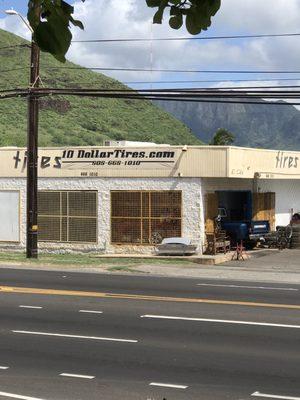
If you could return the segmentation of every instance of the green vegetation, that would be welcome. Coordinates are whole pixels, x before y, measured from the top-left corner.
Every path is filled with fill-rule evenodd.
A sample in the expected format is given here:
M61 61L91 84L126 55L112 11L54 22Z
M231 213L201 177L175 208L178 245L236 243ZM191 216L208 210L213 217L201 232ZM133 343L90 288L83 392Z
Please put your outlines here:
M235 139L235 137L232 133L227 130L223 128L219 128L216 132L211 142L210 141L210 145L216 145L227 146L232 145Z
M29 265L44 265L77 266L98 267L108 271L143 272L133 268L143 265L171 265L192 266L194 262L187 260L182 260L179 258L170 259L140 258L96 257L95 254L64 254L44 253L40 253L38 259L26 259L25 253L9 252L0 252L0 263L11 263Z
M184 124L156 106L149 101L89 98L65 96L44 97L40 102L39 146L65 146L102 145L105 139L122 140L152 141L158 143L181 144L201 144L200 140L196 138ZM86 69L67 69L76 65L69 62L62 64L54 59L50 54L41 53L41 71L40 75L43 85L49 87L94 87L104 89L123 89L128 88L119 82L102 74L96 73ZM9 49L1 49L5 47L29 43L19 37L0 29L0 85L0 90L28 86L30 48L26 47L16 47ZM26 142L27 116L27 108L26 99L10 99L0 100L0 146L24 146Z

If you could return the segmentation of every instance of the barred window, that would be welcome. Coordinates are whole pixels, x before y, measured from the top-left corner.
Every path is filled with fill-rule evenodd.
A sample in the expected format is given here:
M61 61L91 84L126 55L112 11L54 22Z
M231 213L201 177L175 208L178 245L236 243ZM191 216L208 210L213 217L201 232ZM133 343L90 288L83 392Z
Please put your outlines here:
M111 191L111 239L112 243L121 244L159 244L164 237L177 237L181 236L181 223L182 195L181 191Z
M62 242L72 242L93 243L97 242L97 191L38 191L38 221L39 231L38 235L39 241Z

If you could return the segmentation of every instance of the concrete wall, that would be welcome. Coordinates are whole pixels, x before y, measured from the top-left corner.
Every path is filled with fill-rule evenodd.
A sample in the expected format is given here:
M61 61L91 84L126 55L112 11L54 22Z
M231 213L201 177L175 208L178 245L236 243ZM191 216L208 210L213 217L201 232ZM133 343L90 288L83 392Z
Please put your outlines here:
M276 225L285 225L289 224L291 217L292 213L300 212L300 180L258 180L258 191L265 192L276 192L276 202L275 209L276 219L275 221Z
M113 245L110 242L110 190L182 190L182 200L183 205L182 214L182 235L191 238L199 247L199 251L202 252L202 244L204 236L204 220L202 187L200 178L97 178L93 179L71 178L39 178L39 190L97 190L99 195L98 208L98 244L44 243L39 243L39 247L43 249L77 250L92 251L110 253L133 253L137 252L150 253L155 249L151 246L141 246ZM2 178L0 181L0 190L9 189L20 190L21 213L20 220L20 244L0 243L2 247L18 246L24 249L26 237L26 180L23 178Z

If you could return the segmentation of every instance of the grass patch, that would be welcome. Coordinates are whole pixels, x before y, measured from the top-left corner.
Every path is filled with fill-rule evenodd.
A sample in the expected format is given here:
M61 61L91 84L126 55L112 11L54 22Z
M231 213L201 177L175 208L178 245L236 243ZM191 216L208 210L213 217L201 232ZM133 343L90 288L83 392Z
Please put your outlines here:
M136 267L140 265L176 265L191 266L192 261L186 260L182 260L178 258L172 259L139 258L117 258L95 257L95 254L64 254L44 253L40 253L38 259L27 259L25 253L9 252L0 252L0 262L21 263L34 265L35 264L71 265L86 266L97 266L102 267L109 266L116 269L107 269L110 270L124 270L124 268Z
M176 258L172 259L159 259L154 257L152 258L117 258L119 257L113 258L98 257L95 259L99 260L99 263L104 264L118 264L123 263L121 264L138 265L190 265L194 262L191 260L190 262L189 260Z
M137 272L142 273L146 273L143 271L139 270L130 268L129 266L114 266L107 268L107 271L114 272L119 272L117 271L126 272L133 272L133 273Z

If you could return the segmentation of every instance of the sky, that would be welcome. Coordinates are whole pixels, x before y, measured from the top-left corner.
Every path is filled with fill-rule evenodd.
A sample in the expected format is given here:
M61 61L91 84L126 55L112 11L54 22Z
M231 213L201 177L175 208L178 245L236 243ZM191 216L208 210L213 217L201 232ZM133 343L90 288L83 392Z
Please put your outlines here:
M85 67L110 67L166 69L174 69L265 70L283 70L300 69L299 37L242 40L222 40L124 43L99 43L95 44L73 43L66 58ZM176 31L169 27L167 17L162 25L153 25L151 22L154 10L147 7L145 0L87 0L83 3L79 0L73 1L75 9L75 17L81 20L85 26L84 32L77 28L72 29L73 40L96 39L181 37L190 35L183 29ZM213 18L211 28L206 32L201 33L200 37L220 35L298 33L300 33L300 0L223 0L220 12ZM125 82L168 80L220 80L224 83L164 84L130 85L135 88L164 87L229 86L225 80L274 78L274 84L278 83L275 78L299 78L298 85L300 81L300 75L270 75L182 73L130 72L107 72L106 74ZM30 35L26 27L19 18L0 13L0 27L29 39ZM12 8L26 15L27 0L0 0L0 10ZM261 83L269 86L272 82ZM254 81L248 85L257 85Z

